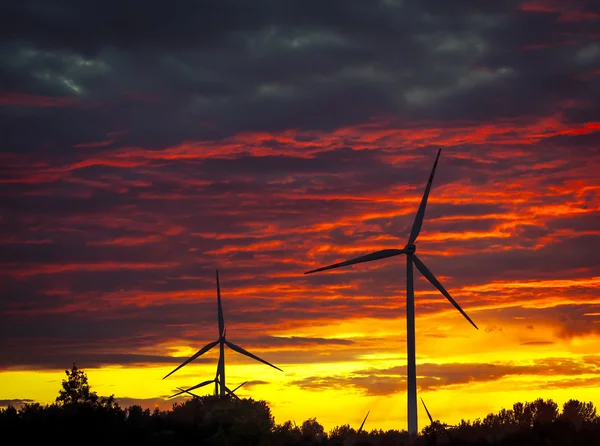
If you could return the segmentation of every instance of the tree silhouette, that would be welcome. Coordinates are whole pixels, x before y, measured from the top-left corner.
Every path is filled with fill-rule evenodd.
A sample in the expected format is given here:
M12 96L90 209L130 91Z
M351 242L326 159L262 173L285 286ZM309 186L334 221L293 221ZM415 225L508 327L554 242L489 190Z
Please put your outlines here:
M347 424L343 425L334 427L330 432L328 436L330 445L343 446L351 441L350 440L356 437L356 431L351 427Z
M317 422L316 418L309 418L302 423L301 429L302 437L305 443L303 444L321 444L323 440L327 438L325 431L322 425Z
M152 412L137 405L122 410L113 396L101 397L91 390L86 374L73 364L73 369L65 371L66 375L54 404L43 406L38 403L26 403L18 410L11 406L0 410L0 430L5 438L18 438L20 444L35 444L77 442L88 445L130 446L140 444L147 446L187 446L191 444L215 446L401 446L410 444L407 431L387 430L375 430L359 433L347 425L334 427L328 436L315 418L309 418L299 426L289 421L276 425L266 402L247 399L222 398L211 396L189 399L182 403L174 404L171 411L162 411L157 408ZM539 399L530 402L516 403L511 407L472 421L462 420L455 428L435 421L423 429L423 434L417 438L416 446L442 445L501 446L587 446L600 444L600 418L593 403L570 400L563 404L561 411L555 401Z
M98 397L96 393L91 391L88 382L88 378L84 371L78 369L74 362L71 370L64 370L67 378L62 381L62 389L59 390L59 395L55 400L59 404L65 405L81 403L89 403L94 404L98 402Z
M598 418L596 413L596 409L592 403L583 403L572 398L563 405L563 411L559 419L568 423L577 430L581 429L584 424L590 424L595 422Z
M273 443L271 444L278 445L285 445L292 446L301 444L301 438L302 434L300 429L296 425L290 421L287 421L282 424L275 425L272 432Z
M558 406L553 400L544 400L540 398L530 403L525 404L525 410L529 411L531 420L532 426L549 424L556 420L558 416Z

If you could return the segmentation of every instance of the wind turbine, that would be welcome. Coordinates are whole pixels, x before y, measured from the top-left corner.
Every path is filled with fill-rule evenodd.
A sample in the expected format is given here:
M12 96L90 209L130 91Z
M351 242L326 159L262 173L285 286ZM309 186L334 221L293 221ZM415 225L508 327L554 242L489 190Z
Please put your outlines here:
M369 414L370 412L370 410L369 410L366 415L357 432L358 433L360 433L362 430Z
M220 382L219 377L219 371L221 367L219 365L214 379L205 381L195 386L185 389L178 387L176 388L181 391L169 397L170 398L175 397L185 393L195 397L200 397L190 391L215 382L215 388L214 395L217 396L218 394L218 386ZM238 389L247 383L247 381L237 386L234 390L230 390L226 385L225 388L226 392L232 396L239 400L240 399L235 393Z
M210 350L218 344L220 347L220 353L217 371L217 376L212 380L206 381L194 387L187 389L187 391L215 382L215 389L220 386L220 395L223 396L228 390L225 383L225 359L224 349L225 345L238 353L242 354L272 367L278 370L282 371L281 369L251 353L231 342L226 339L226 332L221 301L218 269L216 272L217 297L218 315L219 339L206 345L163 378L164 379L192 361Z
M430 424L435 430L435 425L437 425L441 427L446 436L449 442L450 441L452 440L450 434L446 429L448 427L455 428L456 426L438 422L436 423L433 419L424 402L423 398L420 398L431 424ZM434 434L435 436L435 432L434 430Z
M195 390L195 389L214 382L218 383L218 379L216 377L215 379L201 383L188 389L183 389L179 387L176 388L181 391L171 396L168 398L172 398L186 393L194 397L200 397L200 396L191 392L191 390ZM230 390L227 386L226 389L227 393L239 400L241 399L234 392L247 383L247 381L234 388L236 389Z
M380 259L405 254L407 259L406 268L407 281L406 292L407 344L408 419L408 431L411 436L418 435L416 387L415 329L414 303L413 264L450 302L477 330L478 328L475 324L446 290L433 274L417 256L415 243L420 232L423 223L427 202L438 161L442 150L439 149L427 184L410 233L407 244L401 249L385 249L345 261L316 269L303 273L308 274Z

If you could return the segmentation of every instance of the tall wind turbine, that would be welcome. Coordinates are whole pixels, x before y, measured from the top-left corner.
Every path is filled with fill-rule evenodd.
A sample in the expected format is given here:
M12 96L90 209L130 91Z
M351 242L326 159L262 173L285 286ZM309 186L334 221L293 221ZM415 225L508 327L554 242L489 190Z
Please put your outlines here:
M408 397L408 431L411 436L418 435L416 387L415 329L413 271L413 264L451 303L477 330L478 328L475 324L446 290L433 274L417 256L415 243L422 227L426 206L437 164L442 150L439 149L411 230L407 243L403 249L385 249L345 261L309 271L303 274L308 274L385 258L405 254L407 259L406 268L407 279L406 294L407 342L407 367Z
M219 338L216 340L206 345L163 378L163 380L181 368L210 350L218 344L220 347L220 353L217 371L217 375L214 380L207 381L187 390L191 390L213 382L215 383L215 389L219 386L221 396L225 395L227 388L225 382L225 356L224 349L225 345L236 352L242 354L272 367L278 370L282 371L281 369L251 353L231 342L226 339L226 332L221 301L219 277L218 270L216 270L217 299Z

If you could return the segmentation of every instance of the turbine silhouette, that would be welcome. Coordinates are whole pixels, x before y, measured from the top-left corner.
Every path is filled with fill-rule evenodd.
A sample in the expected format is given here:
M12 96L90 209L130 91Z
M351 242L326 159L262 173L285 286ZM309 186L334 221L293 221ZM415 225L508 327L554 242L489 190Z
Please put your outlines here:
M432 428L439 426L446 435L448 440L448 441L452 441L450 434L446 428L451 427L449 428L453 428L457 427L453 425L449 425L445 423L435 422L432 417L425 404L423 398L420 398L431 424Z
M427 184L410 233L407 244L401 249L385 249L342 262L330 265L303 273L308 274L380 259L405 254L407 262L406 272L407 276L406 297L407 341L408 422L408 431L411 436L417 435L418 431L417 412L416 385L415 331L414 306L413 264L451 303L476 329L479 329L433 274L417 256L415 243L422 227L428 198L435 172L441 152L439 149Z
M268 365L280 371L281 369L242 348L226 339L226 332L221 301L218 269L216 271L217 300L218 314L218 318L219 338L203 347L197 352L177 367L163 378L163 380L181 368L210 350L218 344L220 347L220 353L216 376L214 380L205 381L187 390L189 391L215 382L215 391L219 386L221 397L228 391L225 381L225 356L224 349L225 345L236 352ZM181 393L172 396L181 394Z
M358 433L360 433L362 430L366 421L368 416L369 416L370 410L369 410L366 415L357 432Z
M217 376L215 379L201 383L188 389L183 389L179 387L176 388L181 391L167 398L173 398L182 394L186 393L194 397L200 397L200 396L191 392L191 390L196 390L194 389L202 387L205 385L212 383L212 382L219 383ZM226 392L230 395L239 400L241 399L234 392L247 383L247 381L235 387L235 389L231 390L226 386ZM214 393L217 395L217 392Z
M215 386L214 395L216 396L219 394L218 390L218 386L220 382L219 378L219 374L220 366L217 367L217 372L214 379L212 380L205 381L195 386L185 389L178 387L176 388L181 391L169 397L170 398L175 397L185 393L195 397L200 397L192 392L191 391L209 384L214 382ZM234 392L247 383L247 381L239 385L233 390L230 390L226 385L225 388L226 392L233 397L239 400L241 399Z

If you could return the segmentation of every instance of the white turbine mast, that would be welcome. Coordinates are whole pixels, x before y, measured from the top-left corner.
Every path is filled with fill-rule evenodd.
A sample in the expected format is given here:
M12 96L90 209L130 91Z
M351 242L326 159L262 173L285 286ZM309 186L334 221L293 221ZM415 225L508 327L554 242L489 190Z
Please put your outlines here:
M408 425L408 434L415 437L418 433L417 410L416 377L415 332L413 269L413 263L424 277L428 279L473 326L479 329L433 274L417 256L415 243L422 227L428 198L435 172L441 152L441 147L437 155L410 233L407 243L403 249L385 249L342 262L330 265L303 273L308 274L385 258L405 254L407 263L406 270L407 275L406 298L407 340Z

